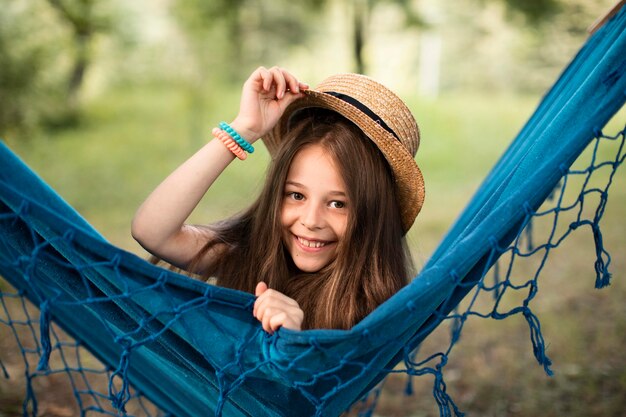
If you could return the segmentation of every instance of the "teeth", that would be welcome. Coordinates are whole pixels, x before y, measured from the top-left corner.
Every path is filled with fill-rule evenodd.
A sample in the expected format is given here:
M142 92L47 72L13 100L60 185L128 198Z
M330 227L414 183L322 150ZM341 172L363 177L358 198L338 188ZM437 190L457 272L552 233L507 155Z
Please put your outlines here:
M322 242L316 241L311 241L298 237L299 242L304 246L312 248L318 248L322 247L326 245L327 244Z

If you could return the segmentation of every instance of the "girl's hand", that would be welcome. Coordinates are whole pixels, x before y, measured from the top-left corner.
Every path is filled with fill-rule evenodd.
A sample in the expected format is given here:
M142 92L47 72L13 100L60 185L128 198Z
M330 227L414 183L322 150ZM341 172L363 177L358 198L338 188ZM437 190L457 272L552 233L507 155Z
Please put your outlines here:
M302 90L308 89L308 85L300 82L290 73L283 68L275 67L268 69L259 66L251 75L244 84L241 97L239 113L231 125L239 133L249 142L253 142L267 133L277 122L282 115L287 106L297 99L303 96Z
M288 329L295 330L301 330L301 326L304 316L303 312L296 301L275 290L269 289L264 282L258 282L255 292L257 299L254 305L253 314L262 324L264 330L271 334L281 326Z

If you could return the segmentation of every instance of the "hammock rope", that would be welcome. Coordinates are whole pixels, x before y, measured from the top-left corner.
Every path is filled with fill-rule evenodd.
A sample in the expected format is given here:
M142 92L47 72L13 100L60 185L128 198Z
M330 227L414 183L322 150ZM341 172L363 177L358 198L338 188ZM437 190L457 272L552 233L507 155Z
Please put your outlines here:
M591 37L540 104L535 113L500 159L417 278L350 330L279 331L270 336L264 332L252 315L253 295L212 286L157 267L110 244L4 145L0 145L0 274L0 331L16 344L18 357L0 355L0 368L6 378L13 377L15 362L22 364L25 384L23 415L38 415L39 383L46 378L66 377L80 414L175 416L221 415L226 416L266 415L271 416L338 415L375 388L389 373L405 373L409 379L406 391L412 390L411 377L429 375L434 378L433 393L442 416L463 415L448 393L443 370L468 320L480 317L500 320L518 314L528 322L533 355L548 374L552 373L539 320L530 306L539 289L538 278L552 252L573 233L589 227L595 246L596 288L609 285L611 257L605 247L600 225L616 170L624 161L624 130L611 137L601 131L626 100L626 11L625 7ZM418 351L422 343L443 321L450 324L449 346L433 354ZM535 268L525 279L517 275L516 266L525 259ZM572 165L589 145L590 160L581 168ZM511 306L505 300L509 295L526 293L520 304ZM493 301L492 308L483 307L485 295ZM552 195L550 208L541 204ZM95 379L106 380L105 390Z

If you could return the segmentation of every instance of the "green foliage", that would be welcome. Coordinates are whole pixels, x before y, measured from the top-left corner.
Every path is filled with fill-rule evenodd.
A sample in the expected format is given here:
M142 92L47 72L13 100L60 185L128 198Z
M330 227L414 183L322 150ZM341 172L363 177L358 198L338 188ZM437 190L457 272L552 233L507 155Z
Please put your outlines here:
M55 70L61 64L57 55L61 52L64 44L62 31L51 23L50 16L42 5L35 1L5 3L0 10L0 135L5 135L16 130L31 129L43 120L52 117L62 100L59 93L59 73Z
M370 9L373 10L376 4L381 4L389 3L394 5L399 8L402 12L404 16L404 25L407 27L421 27L426 25L425 19L424 19L419 10L415 9L415 2L410 0L368 0L370 4Z
M398 78L414 84L419 81L421 66L422 31L440 37L442 48L441 70L437 72L441 92L470 90L542 92L547 88L586 38L585 30L614 0L559 0L469 0L449 3L432 0L344 0L339 3L321 0L263 2L258 0L171 0L168 10L153 1L141 6L119 1L69 0L23 0L9 3L0 8L0 98L0 134L6 135L11 130L38 126L67 128L77 121L85 96L83 87L97 85L89 94L100 94L117 83L135 84L176 80L195 104L192 111L196 126L202 124L207 99L204 93L211 86L226 82L237 87L257 65L292 65L294 55L299 60L293 67L303 65L312 71L354 70L357 62L361 72L378 73L398 56L402 62ZM352 57L346 64L334 62L334 49ZM145 41L165 26L163 40ZM318 56L331 57L322 63ZM380 53L381 44L387 53ZM307 74L314 81L320 79Z
M600 0L592 2L585 0L559 0L558 7L543 11L542 17L536 19L511 9L509 4L501 0L473 0L460 4L447 4L440 6L446 22L434 28L442 36L444 44L442 79L442 89L455 90L471 89L492 91L511 91L541 93L549 87L587 39L587 27L612 4L614 0Z
M113 29L113 15L107 7L108 2L95 3L89 0L71 1L50 0L46 3L35 0L24 0L19 2L9 2L0 8L0 104L0 135L6 135L14 131L35 129L42 126L55 127L74 123L79 112L78 97L86 72L91 62L91 43L93 34Z
M96 7L100 5L108 5L106 1L95 2L94 0L48 0L49 5L56 10L61 17L61 22L70 28L72 35L73 52L72 57L72 65L67 77L66 88L67 120L74 120L78 118L79 106L79 93L92 60L91 46L94 36L99 32L105 32L111 29L112 25L110 16L102 11L102 7Z
M511 12L518 12L525 16L530 23L532 24L546 20L555 14L559 9L561 5L560 0L503 0Z
M22 51L16 51L10 48L10 39L18 38L15 25L10 24L13 16L9 16L6 9L0 13L0 60L1 64L0 69L0 99L3 103L0 107L0 133L7 130L10 126L23 125L29 117L21 103L28 99L26 91L30 83L37 77L41 59L42 50L38 48L26 48Z
M324 4L323 0L261 2L253 0L218 0L209 2L201 0L176 0L171 10L186 33L197 57L198 64L213 71L220 71L222 79L229 78L233 81L239 81L249 73L252 68L261 64L270 65L286 57L292 47L305 42L312 31L314 16L319 15Z
M109 2L103 1L97 2L93 0L48 0L48 3L56 10L62 18L70 24L76 34L83 36L90 36L95 32L105 32L111 29L113 25L111 18L106 8L101 7Z

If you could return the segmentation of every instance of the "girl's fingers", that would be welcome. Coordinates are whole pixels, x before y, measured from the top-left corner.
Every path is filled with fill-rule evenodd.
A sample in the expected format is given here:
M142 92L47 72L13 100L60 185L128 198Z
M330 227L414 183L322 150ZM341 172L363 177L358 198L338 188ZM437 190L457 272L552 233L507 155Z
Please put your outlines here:
M285 316L281 323L281 326L291 330L301 330L302 323L304 318L304 314L302 310L298 308L293 310L290 314L285 313Z
M253 313L254 317L260 320L267 316L271 316L280 312L285 312L291 315L298 315L301 311L299 306L290 304L269 302L267 300L266 302L256 303L255 304Z
M277 330L282 326L288 328L288 317L286 313L285 312L281 312L272 316L271 317L269 321L268 326L270 330L269 332L271 333Z
M256 287L255 290L255 294L257 297L261 295L268 289L267 284L266 285L263 281L259 281L261 282L258 282Z
M299 82L296 77L286 70L276 66L268 70L261 66L259 70L263 80L263 90L271 93L273 86L275 89L276 98L280 100L283 98L288 90L297 95L301 89L308 89L308 84Z
M281 327L292 330L301 330L301 324L302 320L297 318L294 314L293 316L284 311L272 312L275 314L268 314L263 317L262 322L262 326L265 331L271 334L276 331Z
M259 74L262 80L262 87L264 91L269 91L271 87L272 81L272 75L270 71L263 67L259 67Z
M286 92L289 91L295 94L299 94L301 90L304 90L309 88L308 84L298 81L296 77L285 69L275 66L269 69L261 66L256 69L251 76L249 80L251 81L260 82L260 87L262 92L275 94L275 98L279 100L285 97Z
M276 96L279 100L283 98L286 90L286 82L285 77L283 71L278 67L273 67L270 69L276 88Z
M282 74L285 80L288 87L292 93L298 94L300 91L300 86L295 76L294 76L286 70L282 69Z
M255 302L253 310L253 314L257 319L261 320L266 314L268 310L277 304L275 300L270 299L269 297L263 296L259 296Z
M289 297L278 291L272 289L268 289L266 284L262 282L257 285L257 290L265 288L261 294L257 294L257 303L266 303L264 302L273 303L284 303L288 305L294 306L298 306L298 303L293 299Z
M254 305L253 313L254 317L262 323L263 329L269 333L272 333L282 326L294 330L300 330L304 315L296 301L275 290L267 289L266 284L261 282L257 286L257 292L263 291L258 297Z
M269 71L265 67L261 66L254 71L252 73L249 77L244 84L244 90L247 85L251 85L256 87L255 89L265 90L266 82L271 84L271 79L269 79Z
M262 326L265 331L269 333L273 332L271 331L270 322L271 318L270 314L266 314L259 320L261 320Z
M255 296L259 297L264 293L265 293L268 288L266 284L262 281L260 281L257 285L255 289ZM254 304L253 310L253 314L256 318L257 316L257 311L260 304L260 302L258 298L257 297L257 299Z
M309 89L309 85L307 83L301 82L292 74L282 68L282 72L288 86L289 90L293 93L297 95L303 90Z
M281 114L291 103L304 96L305 95L301 92L299 93L290 93L287 95L281 100L277 101L278 107L280 110Z
M267 333L272 333L279 328L283 324L287 317L287 315L284 311L276 310L272 308L268 308L260 319L263 328Z

